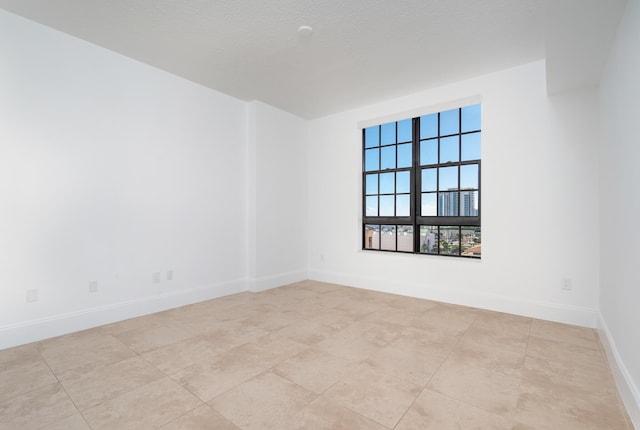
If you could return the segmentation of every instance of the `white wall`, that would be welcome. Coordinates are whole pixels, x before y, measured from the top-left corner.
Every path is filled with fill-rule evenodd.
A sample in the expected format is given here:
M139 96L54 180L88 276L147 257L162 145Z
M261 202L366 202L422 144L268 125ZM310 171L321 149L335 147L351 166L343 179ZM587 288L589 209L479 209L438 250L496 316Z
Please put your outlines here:
M0 10L0 348L115 320L246 289L247 223L247 104ZM39 302L26 304L27 289L38 289ZM88 293L89 281L98 281L98 293ZM161 283L152 284L152 272L162 273ZM166 270L174 270L174 280L166 281Z
M640 428L640 279L638 272L640 241L639 215L640 211L640 171L638 164L640 160L640 140L638 132L640 85L638 79L640 72L640 0L629 0L628 4L602 78L600 88L601 118L601 145L600 149L601 179L600 195L601 201L601 284L600 299L602 319L601 328L609 340L613 357L620 369L619 382L626 381L627 387L619 383L628 410L637 428Z
M249 103L249 270L249 288L254 291L263 290L306 279L307 220L306 216L307 196L306 154L307 148L307 122L298 117L258 101Z
M492 309L588 326L595 326L598 304L599 253L597 174L597 93L594 88L548 99L545 87L545 66L543 61L312 121L309 128L309 274L315 279ZM357 122L436 104L481 95L483 112L482 223L483 255L481 261L429 256L399 255L361 250L361 137ZM563 291L560 287L563 277L573 278L573 291Z

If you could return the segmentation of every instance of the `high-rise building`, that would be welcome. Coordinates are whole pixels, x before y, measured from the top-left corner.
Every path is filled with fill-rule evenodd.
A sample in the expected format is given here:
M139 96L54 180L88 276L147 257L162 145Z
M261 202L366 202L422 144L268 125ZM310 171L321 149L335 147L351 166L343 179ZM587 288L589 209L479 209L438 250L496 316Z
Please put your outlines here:
M460 195L461 201L461 216L477 216L478 212L476 205L476 191L468 191L462 190Z
M438 198L438 216L477 216L478 212L476 205L476 198L477 190L471 190L463 189L459 191L456 189L449 189L448 191L439 193ZM460 199L458 199L458 194L460 194Z

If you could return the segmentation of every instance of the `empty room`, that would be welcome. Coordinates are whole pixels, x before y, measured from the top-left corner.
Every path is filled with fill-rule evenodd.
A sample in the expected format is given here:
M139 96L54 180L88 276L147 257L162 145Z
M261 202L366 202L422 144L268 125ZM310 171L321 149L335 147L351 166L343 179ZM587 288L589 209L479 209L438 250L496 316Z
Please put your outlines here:
M298 429L390 430L457 429L640 429L640 285L635 267L639 254L640 139L635 128L640 97L640 0L270 0L0 0L0 429L219 429L223 430Z

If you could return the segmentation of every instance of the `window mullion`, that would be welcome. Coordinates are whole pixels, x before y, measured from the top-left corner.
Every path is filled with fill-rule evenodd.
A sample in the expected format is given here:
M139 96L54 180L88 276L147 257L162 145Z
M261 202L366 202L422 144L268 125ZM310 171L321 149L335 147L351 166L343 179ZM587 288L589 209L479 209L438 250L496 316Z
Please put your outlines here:
M417 219L421 209L421 201L422 197L421 184L420 151L420 118L413 118L412 137L413 153L412 174L411 182L412 184L411 213L414 238L414 248L413 252L416 253L420 251L420 229L417 223Z

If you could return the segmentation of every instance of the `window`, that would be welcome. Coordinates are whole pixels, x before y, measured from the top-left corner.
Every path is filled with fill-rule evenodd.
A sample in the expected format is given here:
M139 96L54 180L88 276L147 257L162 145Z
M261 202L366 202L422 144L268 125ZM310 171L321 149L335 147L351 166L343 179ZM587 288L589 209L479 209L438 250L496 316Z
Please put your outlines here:
M398 252L481 258L480 188L481 154L481 106L477 104L423 116L374 126L363 129L363 249Z

